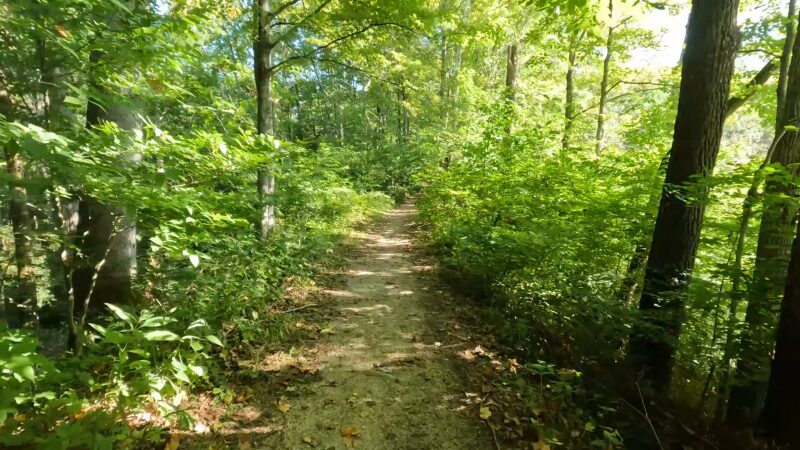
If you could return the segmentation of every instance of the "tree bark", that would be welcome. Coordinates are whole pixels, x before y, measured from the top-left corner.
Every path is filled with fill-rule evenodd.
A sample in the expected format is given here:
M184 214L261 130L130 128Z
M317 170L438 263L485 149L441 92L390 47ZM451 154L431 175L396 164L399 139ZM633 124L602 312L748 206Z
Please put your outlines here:
M778 321L781 294L785 285L797 212L796 201L796 185L783 174L769 174L766 181L763 211L758 240L753 278L748 298L748 303L734 386L729 399L728 419L730 423L742 426L752 425L758 417L764 402L769 378L769 363L774 347L774 339ZM787 81L787 87L781 129L791 124L796 124L800 111L800 40L795 39ZM797 166L800 161L800 137L797 132L787 132L776 146L773 161L783 167L792 178L800 174Z
M133 212L124 210L123 205L106 204L88 195L81 195L77 213L77 224L74 236L69 237L79 250L72 258L72 266L67 268L71 286L71 294L68 306L69 334L69 345L79 355L83 349L83 328L90 310L101 310L104 303L127 304L134 302L132 284L137 268L136 224ZM86 128L92 128L107 122L115 123L120 130L141 130L141 123L137 114L132 108L132 98L122 98L125 93L112 95L101 82L96 72L90 75L90 85L98 98L90 98L86 110ZM106 55L102 50L93 50L90 55L90 64L94 67L100 66ZM139 155L132 152L119 155L121 164L130 164L138 161ZM111 29L115 28L116 19L112 16L109 20ZM66 204L63 213L75 214ZM102 105L99 98L108 99Z
M603 141L605 134L605 112L608 94L608 87L610 71L610 66L612 58L612 47L614 40L614 27L611 23L613 16L614 0L609 0L609 25L606 43L606 52L603 63L603 69L600 87L600 95L596 133L596 155L601 156L603 149Z
M274 69L272 65L272 53L275 47L271 39L271 24L274 17L272 8L271 0L254 0L255 12L257 20L257 31L254 46L254 72L257 95L257 115L256 126L258 135L268 135L270 139L274 139L274 115L271 83L274 75ZM263 167L258 170L257 179L258 191L263 207L260 229L262 238L266 238L275 226L275 208L272 203L275 190L275 176L269 168Z
M684 317L685 302L703 222L707 189L701 179L713 174L722 134L725 111L739 38L736 23L739 0L694 0L689 19L679 102L673 141L646 271L642 294L639 305L640 319L632 331L629 350L629 357L634 366L642 371L645 379L655 388L663 391L669 388L674 357ZM698 193L697 198L690 202L686 196L693 191Z
M780 444L784 444L789 448L800 448L800 407L800 385L798 381L800 377L800 228L798 228L792 247L787 282L782 303L778 329L776 347L763 414L760 421L772 437Z
M13 286L4 298L4 304L7 324L11 328L19 328L23 326L29 314L37 305L36 286L36 270L33 264L33 239L31 235L31 219L28 204L27 190L24 185L25 175L24 161L18 150L17 144L13 142L5 146L7 169L9 180L10 199L9 204L9 217L11 221L14 243L14 262L16 266L16 278Z

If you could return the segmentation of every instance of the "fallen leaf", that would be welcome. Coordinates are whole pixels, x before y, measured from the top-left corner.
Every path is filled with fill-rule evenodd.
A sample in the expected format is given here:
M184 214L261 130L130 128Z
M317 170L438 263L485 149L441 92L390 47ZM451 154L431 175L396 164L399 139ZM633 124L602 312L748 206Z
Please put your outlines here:
M287 412L291 409L291 405L284 399L280 399L278 402L278 408L282 413L286 413Z
M355 440L359 438L361 433L360 429L355 426L341 426L341 435L344 441L346 446L351 447L355 445Z
M303 436L303 442L307 444L311 444L313 443L313 439L309 436L305 436L304 438Z
M480 418L483 420L487 420L491 417L492 413L488 407L481 407L479 412L480 414Z
M165 450L176 450L179 448L180 442L180 436L176 434L172 434L164 449Z

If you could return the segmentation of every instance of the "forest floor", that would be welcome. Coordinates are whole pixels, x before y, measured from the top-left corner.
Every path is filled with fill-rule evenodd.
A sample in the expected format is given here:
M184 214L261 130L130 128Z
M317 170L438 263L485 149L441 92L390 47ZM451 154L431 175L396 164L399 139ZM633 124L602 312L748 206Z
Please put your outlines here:
M349 258L351 268L323 289L325 302L306 305L317 311L309 319L296 322L295 327L309 329L304 339L285 351L272 352L256 361L240 363L256 374L252 382L241 380L245 393L238 396L242 403L229 408L227 417L208 418L222 424L210 427L218 445L191 439L206 448L273 449L342 449L354 447L374 450L389 449L493 449L498 445L484 419L488 412L481 397L480 366L491 366L491 359L481 345L487 334L464 318L465 306L457 304L437 278L432 261L414 243L416 209L412 200L390 212L368 232L362 233ZM327 318L320 324L313 324L321 315Z

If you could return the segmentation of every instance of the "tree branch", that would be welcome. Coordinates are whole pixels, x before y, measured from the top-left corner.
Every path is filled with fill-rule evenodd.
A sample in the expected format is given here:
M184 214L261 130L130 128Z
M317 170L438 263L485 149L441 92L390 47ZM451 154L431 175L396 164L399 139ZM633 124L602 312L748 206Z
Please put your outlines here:
M302 26L311 18L320 12L333 0L325 0L316 7L313 11L300 20L274 41L276 44L282 42L287 39L290 35Z
M301 1L302 0L290 0L285 3L275 8L272 13L272 16L275 17L279 16L282 12L295 5Z
M776 67L773 61L769 61L746 85L744 91L737 96L729 98L726 104L725 115L726 119L742 106L754 95L756 91L756 87L765 85L771 77Z
M299 60L307 59L324 50L335 46L346 40L364 33L374 28L384 26L396 26L409 31L414 31L413 29L401 24L393 22L380 22L378 23L372 23L360 29L338 37L327 43L302 54L291 56L270 67L270 70L275 71L284 65Z
M331 63L352 70L365 74L367 77L381 81L385 83L400 87L405 87L413 92L418 90L412 86L410 86L391 80L383 78L372 73L364 69L333 59L325 58L321 58L317 61Z

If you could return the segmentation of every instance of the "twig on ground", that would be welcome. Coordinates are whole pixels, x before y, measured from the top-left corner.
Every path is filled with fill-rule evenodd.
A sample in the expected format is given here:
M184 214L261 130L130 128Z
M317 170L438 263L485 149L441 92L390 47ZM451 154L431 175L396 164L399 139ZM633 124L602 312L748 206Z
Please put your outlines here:
M312 304L308 304L298 307L286 310L280 311L276 311L273 313L278 314L284 314L294 312L308 308L318 306L317 304L313 303Z

